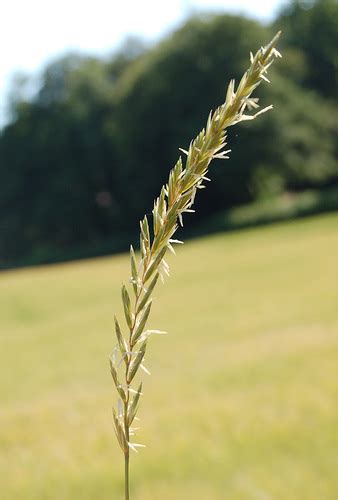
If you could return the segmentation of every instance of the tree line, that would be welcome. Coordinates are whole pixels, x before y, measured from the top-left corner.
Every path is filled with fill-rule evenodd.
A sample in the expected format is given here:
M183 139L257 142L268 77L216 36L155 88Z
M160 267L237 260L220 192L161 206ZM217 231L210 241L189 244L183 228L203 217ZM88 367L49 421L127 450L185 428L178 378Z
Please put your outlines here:
M12 92L10 122L0 133L0 267L51 261L123 250L137 232L137 222L143 214L151 212L151 203L179 154L178 147L186 148L202 126L209 111L223 101L225 86L230 78L238 78L248 65L249 51L268 41L274 31L283 30L281 45L283 58L272 72L273 86L266 85L259 91L263 105L274 103L274 111L266 114L263 119L230 131L231 159L213 166L213 181L198 199L198 215L191 223L197 224L208 216L233 206L280 193L299 191L310 188L319 189L338 184L337 147L336 143L337 123L338 62L336 53L338 44L338 3L334 0L320 0L309 2L294 0L284 7L270 27L240 16L220 15L196 16L153 48L147 48L133 39L107 60L70 53L50 63L44 70L38 91L28 99L19 84Z

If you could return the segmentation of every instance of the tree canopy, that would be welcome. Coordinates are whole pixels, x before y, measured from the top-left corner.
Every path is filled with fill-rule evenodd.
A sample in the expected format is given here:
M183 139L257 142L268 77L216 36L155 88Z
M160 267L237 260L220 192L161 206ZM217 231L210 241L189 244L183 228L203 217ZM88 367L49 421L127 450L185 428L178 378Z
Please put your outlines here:
M270 38L272 30L281 27L284 31L283 48L284 60L272 71L273 86L264 86L260 96L264 105L274 103L275 110L255 123L232 130L228 139L233 151L230 161L213 166L213 182L200 198L197 212L201 218L229 207L279 192L323 187L338 182L337 152L335 142L337 127L337 3L331 0L318 0L309 4L298 0L288 4L270 28L243 17L226 15L195 17L158 45L149 50L133 39L111 58L106 60L70 54L50 63L42 75L40 89L31 99L24 99L21 92L12 103L12 121L2 131L0 137L0 171L2 178L0 186L0 267L28 262L39 262L124 248L124 235L136 233L138 219L152 208L151 203L179 154L178 147L186 147L202 126L209 111L221 102L227 81L240 75L247 66L249 53Z

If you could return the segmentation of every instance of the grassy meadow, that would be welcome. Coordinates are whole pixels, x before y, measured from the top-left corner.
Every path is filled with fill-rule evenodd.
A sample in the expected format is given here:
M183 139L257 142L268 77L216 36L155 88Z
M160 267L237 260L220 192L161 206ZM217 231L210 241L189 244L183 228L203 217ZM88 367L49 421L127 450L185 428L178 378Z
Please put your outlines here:
M171 335L151 338L146 363L153 375L144 375L145 383L138 442L145 443L147 448L132 456L132 500L222 500L332 500L338 497L338 215L334 214L194 240L177 249L178 256L170 258L172 275L165 285L159 284L149 326L169 331ZM128 256L106 258L1 273L0 281L0 500L122 500L123 457L116 443L111 420L111 403L115 394L109 372L108 356L114 344L112 313L121 311L119 287L129 274Z

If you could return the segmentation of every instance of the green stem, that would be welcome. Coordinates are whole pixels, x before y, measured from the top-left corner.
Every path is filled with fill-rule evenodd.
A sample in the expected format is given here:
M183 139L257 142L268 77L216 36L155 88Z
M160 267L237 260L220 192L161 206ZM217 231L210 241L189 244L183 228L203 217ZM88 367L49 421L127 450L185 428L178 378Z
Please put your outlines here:
M129 500L129 453L128 451L125 455L125 500Z

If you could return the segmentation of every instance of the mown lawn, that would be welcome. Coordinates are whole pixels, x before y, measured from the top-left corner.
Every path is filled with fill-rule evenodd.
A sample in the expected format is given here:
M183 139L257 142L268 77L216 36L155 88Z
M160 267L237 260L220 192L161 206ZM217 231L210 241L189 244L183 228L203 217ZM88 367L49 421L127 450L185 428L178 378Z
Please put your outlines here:
M146 378L141 411L141 435L137 438L148 446L132 459L132 500L211 500L215 499L262 500L335 500L338 495L338 215L330 215L196 240L178 248L178 256L171 258L172 277L164 286L160 284L150 326L170 331L170 336L153 338L146 361L153 375ZM115 399L109 374L108 355L113 345L112 315L114 310L120 311L119 286L129 273L127 256L109 258L2 273L0 279L0 500L122 500L122 458L115 442L111 420L111 401Z

